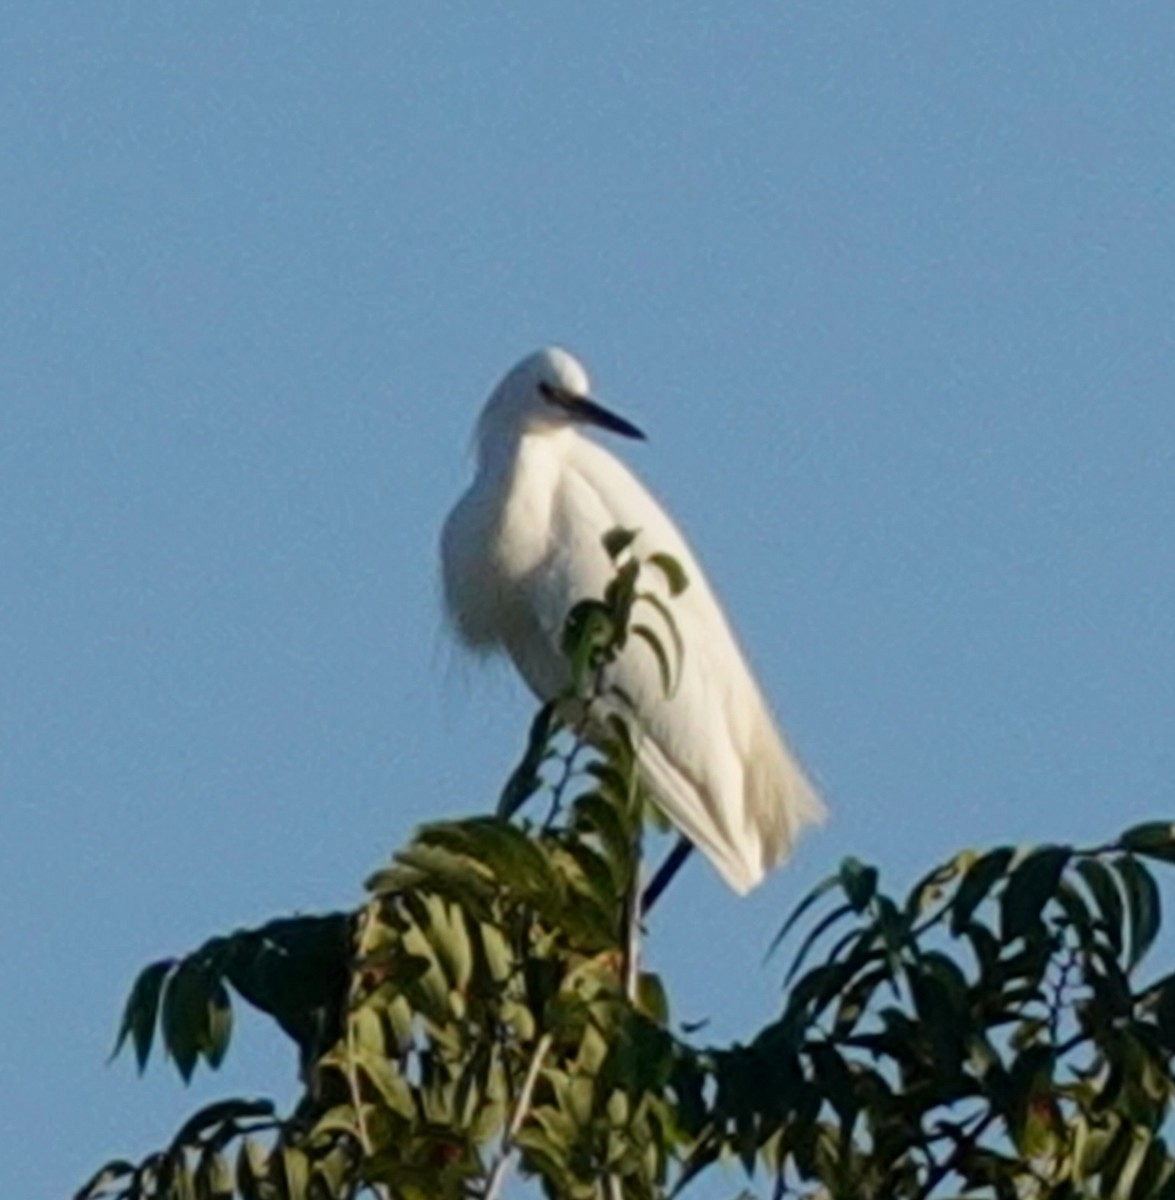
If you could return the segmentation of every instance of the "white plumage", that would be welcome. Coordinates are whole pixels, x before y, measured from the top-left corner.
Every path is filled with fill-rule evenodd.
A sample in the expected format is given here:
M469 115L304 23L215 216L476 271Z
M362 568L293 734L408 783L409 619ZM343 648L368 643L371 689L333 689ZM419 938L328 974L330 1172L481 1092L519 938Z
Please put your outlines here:
M504 650L540 700L554 699L568 683L568 666L560 650L561 632L569 608L582 599L600 597L615 572L600 538L613 527L639 530L633 549L639 555L665 551L680 561L690 579L686 592L669 602L685 648L679 684L667 697L653 653L640 639L632 639L608 677L634 701L640 732L638 762L656 800L672 823L706 854L731 887L744 894L787 856L802 825L821 819L824 806L785 743L697 561L671 519L620 461L578 430L590 423L630 437L643 437L635 427L591 401L585 369L567 352L551 347L525 358L508 373L489 398L478 424L476 478L446 519L441 544L445 599L459 637L476 651ZM658 571L645 570L642 587L659 587Z

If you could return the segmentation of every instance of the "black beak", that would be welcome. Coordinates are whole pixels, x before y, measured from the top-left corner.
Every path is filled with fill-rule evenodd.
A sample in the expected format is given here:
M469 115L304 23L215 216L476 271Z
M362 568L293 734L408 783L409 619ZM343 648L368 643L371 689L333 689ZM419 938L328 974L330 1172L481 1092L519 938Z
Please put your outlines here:
M550 388L543 391L548 399L563 408L574 417L619 435L638 440L646 440L645 435L638 427L587 397Z

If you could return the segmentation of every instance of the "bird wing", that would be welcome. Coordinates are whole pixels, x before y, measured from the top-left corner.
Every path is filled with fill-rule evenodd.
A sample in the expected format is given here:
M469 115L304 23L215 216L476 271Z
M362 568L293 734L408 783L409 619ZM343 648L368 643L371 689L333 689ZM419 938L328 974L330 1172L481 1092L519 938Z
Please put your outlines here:
M600 538L615 526L639 530L633 549L639 556L662 551L677 559L690 578L686 591L671 601L657 571L642 573L641 588L657 592L669 605L685 650L677 688L667 697L653 651L640 639L633 637L608 677L634 704L641 733L639 763L659 805L670 819L707 855L735 891L746 892L788 854L799 827L822 816L822 804L782 737L698 563L671 519L632 474L600 445L577 437L567 454L551 495L550 540L544 564L524 581L526 608L542 625L542 638L507 639L507 648L533 689L546 699L558 693L568 670L559 649L563 621L572 604L601 594L615 571ZM633 615L656 629L661 619L647 606ZM662 641L671 652L672 638L661 628Z

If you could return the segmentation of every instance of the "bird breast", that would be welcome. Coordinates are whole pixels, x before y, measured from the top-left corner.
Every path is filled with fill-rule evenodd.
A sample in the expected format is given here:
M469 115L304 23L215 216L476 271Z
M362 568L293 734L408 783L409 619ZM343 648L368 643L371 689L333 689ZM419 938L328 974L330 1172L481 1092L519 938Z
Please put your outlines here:
M443 582L448 609L461 638L471 647L485 650L508 649L521 629L533 621L523 600L524 582L537 571L551 551L552 505L559 469L558 457L544 443L553 439L542 437L522 437L514 455L505 463L483 463L471 485L447 519L442 537Z

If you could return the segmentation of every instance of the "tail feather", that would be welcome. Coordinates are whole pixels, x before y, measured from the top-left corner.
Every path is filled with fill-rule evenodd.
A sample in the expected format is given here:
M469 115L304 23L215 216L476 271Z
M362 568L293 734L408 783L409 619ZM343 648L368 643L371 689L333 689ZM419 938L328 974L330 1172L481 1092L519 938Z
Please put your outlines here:
M717 795L701 781L688 777L661 749L654 739L646 736L640 743L639 762L655 799L673 824L705 854L729 886L741 896L749 892L789 855L803 826L821 822L826 812L817 792L768 719L760 724L752 740L741 781L741 794Z

